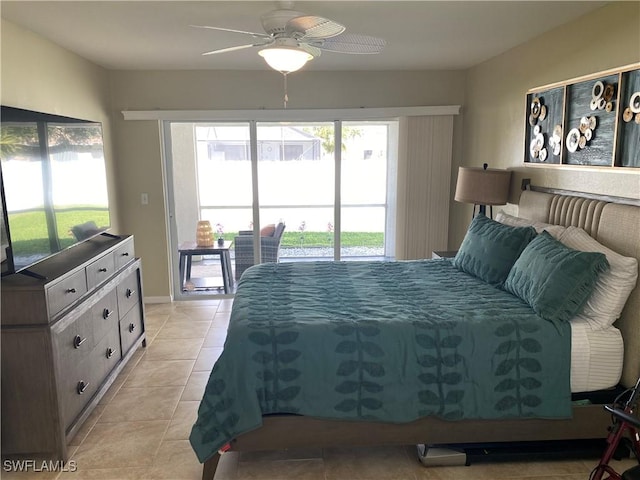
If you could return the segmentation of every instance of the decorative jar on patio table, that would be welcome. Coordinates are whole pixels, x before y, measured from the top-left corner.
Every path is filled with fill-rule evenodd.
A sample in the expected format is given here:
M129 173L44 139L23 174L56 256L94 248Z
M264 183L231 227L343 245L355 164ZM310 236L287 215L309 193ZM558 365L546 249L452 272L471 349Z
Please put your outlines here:
M202 247L210 247L214 245L214 233L211 224L207 219L203 221L198 221L197 225L196 234L196 240L197 246Z

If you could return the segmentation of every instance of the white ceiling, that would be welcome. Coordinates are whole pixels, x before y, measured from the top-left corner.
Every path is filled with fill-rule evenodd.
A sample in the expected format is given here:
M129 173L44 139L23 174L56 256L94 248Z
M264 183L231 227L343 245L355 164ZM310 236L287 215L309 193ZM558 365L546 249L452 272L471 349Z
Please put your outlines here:
M242 34L191 28L191 24L202 24L263 33L259 16L282 5L273 1L89 1L20 1L1 0L0 7L3 18L34 32L95 63L109 69L147 70L210 69L264 70L268 68L255 48L204 57L202 52L251 42L251 37ZM296 1L293 8L305 13L329 18L345 25L348 32L382 37L388 42L384 51L377 55L350 55L326 52L305 66L306 70L423 70L464 69L485 61L560 25L601 7L609 2L581 1L342 1Z

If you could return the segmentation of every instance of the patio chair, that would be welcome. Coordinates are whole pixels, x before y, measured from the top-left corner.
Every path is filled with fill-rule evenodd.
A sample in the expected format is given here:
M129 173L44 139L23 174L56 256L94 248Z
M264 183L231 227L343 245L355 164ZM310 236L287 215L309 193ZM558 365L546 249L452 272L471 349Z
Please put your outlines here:
M254 264L253 231L240 231L238 235L234 238L235 254L235 278L237 282L240 279L244 271ZM278 262L279 258L279 253L281 240L285 225L281 222L277 226L272 224L264 227L261 231L261 259L263 263L272 262Z

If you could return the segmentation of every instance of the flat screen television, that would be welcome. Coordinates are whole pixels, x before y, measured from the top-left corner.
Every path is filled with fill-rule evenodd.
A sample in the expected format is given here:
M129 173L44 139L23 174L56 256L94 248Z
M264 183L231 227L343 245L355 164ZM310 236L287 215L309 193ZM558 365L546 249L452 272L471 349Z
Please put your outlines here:
M28 268L55 254L107 231L111 227L101 123L2 106L0 114L0 183L2 199L1 251L2 275L20 272L29 273Z

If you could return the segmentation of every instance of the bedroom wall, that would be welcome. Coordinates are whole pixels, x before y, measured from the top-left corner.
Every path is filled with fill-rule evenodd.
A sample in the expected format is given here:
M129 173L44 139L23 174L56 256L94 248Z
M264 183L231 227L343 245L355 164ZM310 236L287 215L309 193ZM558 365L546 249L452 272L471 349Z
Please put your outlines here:
M486 161L491 167L513 169L517 173L513 175L511 201L516 203L521 178L531 178L533 184L557 188L636 198L640 198L640 171L568 167L555 168L545 167L525 167L523 163L526 107L526 92L532 88L634 63L640 62L640 2L616 2L543 35L529 42L468 70L464 111L464 137L462 159L463 165L480 166ZM456 250L463 239L471 214L471 206L452 202L451 209L449 247ZM455 166L452 177L457 178Z
M122 211L123 228L136 235L136 248L147 260L144 265L145 296L167 298L170 291L168 245L160 137L158 121L125 121L121 112L125 110L160 110L281 109L283 96L283 76L273 71L116 71L111 73L113 101L113 115L118 161L122 171L127 173L119 178L121 201L128 207ZM324 72L302 71L288 76L289 108L323 108L380 107L429 105L459 105L464 103L464 72ZM454 164L461 150L462 116L456 116L454 127ZM140 195L143 191L149 194L149 205L140 206Z
M0 83L0 99L3 105L101 122L103 128L104 146L109 186L108 190L111 209L112 232L121 232L118 211L118 197L110 118L110 103L108 71L14 24L3 19L1 23L1 53L2 65Z

